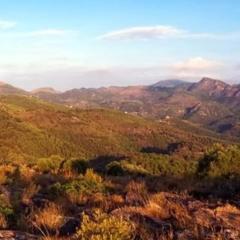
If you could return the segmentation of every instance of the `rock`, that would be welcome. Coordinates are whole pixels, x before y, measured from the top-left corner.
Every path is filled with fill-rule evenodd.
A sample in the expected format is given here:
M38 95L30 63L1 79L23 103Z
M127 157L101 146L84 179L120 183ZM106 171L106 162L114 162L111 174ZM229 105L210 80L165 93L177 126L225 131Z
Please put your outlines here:
M41 238L36 236L32 235L31 235L27 233L15 231L7 230L0 230L0 240L2 239L7 240L36 240Z

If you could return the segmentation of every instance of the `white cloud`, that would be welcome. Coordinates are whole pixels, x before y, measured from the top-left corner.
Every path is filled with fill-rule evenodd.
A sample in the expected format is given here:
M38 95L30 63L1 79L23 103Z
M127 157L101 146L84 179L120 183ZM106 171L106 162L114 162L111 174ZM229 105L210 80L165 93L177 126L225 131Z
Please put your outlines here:
M210 77L223 79L222 78L228 77L228 73L230 76L233 72L228 64L218 61L201 57L194 57L171 65L168 70L172 75L178 77L178 78L189 79L193 79L200 78L204 76L208 76Z
M201 57L192 57L192 58L178 62L174 62L171 64L167 64L143 66L124 66L109 66L101 67L97 66L93 67L85 66L73 59L62 58L58 59L51 59L47 61L32 62L28 64L6 64L6 62L0 63L0 80L6 81L12 84L23 88L32 89L47 86L51 86L57 89L62 90L73 88L111 86L109 85L121 86L149 84L165 79L180 79L192 81L199 80L205 76L224 80L239 81L239 73L235 63L221 62L214 60Z
M173 26L163 25L159 25L155 26L141 26L122 29L115 31L109 32L97 38L99 39L110 40L134 40L138 39L142 40L151 39L174 38L178 38L201 39L208 39L219 40L240 39L240 32L218 33L196 32L192 32L179 28Z
M157 25L159 26L148 26L136 27L128 28L117 31L110 32L103 35L98 38L101 39L109 39L114 40L121 39L119 40L130 39L144 39L155 38L172 37L181 35L185 34L185 31L171 26Z
M68 30L58 29L45 29L41 30L33 31L27 34L28 35L33 37L46 36L63 36L68 34L73 31Z
M174 69L179 70L185 71L190 70L200 70L217 68L223 65L222 63L214 60L205 59L201 57L196 57L174 64L173 67Z
M16 26L16 22L8 21L0 20L0 30L5 30L13 28Z

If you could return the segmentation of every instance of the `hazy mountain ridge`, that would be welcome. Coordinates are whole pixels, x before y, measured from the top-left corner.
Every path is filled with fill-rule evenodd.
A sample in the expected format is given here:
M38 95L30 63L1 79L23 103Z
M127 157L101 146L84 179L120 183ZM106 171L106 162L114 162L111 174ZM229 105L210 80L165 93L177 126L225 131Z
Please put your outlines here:
M86 88L74 89L63 92L59 92L51 88L43 88L30 92L15 88L7 84L0 85L0 94L5 95L11 94L26 95L32 95L47 101L67 105L72 107L89 108L109 108L119 110L128 113L161 120L162 119L176 118L183 119L196 123L220 133L232 135L240 136L239 124L240 114L240 86L228 84L222 81L205 77L198 82L192 83L179 80L171 80L161 81L149 86L108 87L96 88Z
M168 80L163 80L156 83L151 86L154 88L174 88L180 86L189 86L193 84L191 82L187 82L183 80L175 79L170 79Z
M111 87L107 88L91 89L75 89L54 96L54 97L46 99L52 101L73 106L82 107L104 107L111 108L134 114L158 119L169 118L176 118L185 119L202 125L218 132L240 136L239 130L235 131L239 120L239 109L238 104L240 101L239 95L240 87L236 85L231 85L219 80L204 78L196 83L190 83L179 80L170 80L156 83L150 86ZM231 119L228 125L227 119Z
M51 87L42 87L44 88L40 88L32 90L31 93L35 94L44 93L48 93L57 94L62 92L58 91Z

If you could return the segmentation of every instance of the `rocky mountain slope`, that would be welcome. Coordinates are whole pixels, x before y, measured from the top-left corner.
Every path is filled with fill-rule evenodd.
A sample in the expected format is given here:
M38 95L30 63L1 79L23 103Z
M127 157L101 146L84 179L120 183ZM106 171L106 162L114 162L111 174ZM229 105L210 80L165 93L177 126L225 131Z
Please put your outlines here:
M171 80L161 81L149 86L110 87L106 88L104 87L95 89L93 88L88 89L86 88L74 89L63 92L59 92L51 88L45 88L39 89L29 92L19 89L7 84L0 84L0 95L7 95L11 94L24 95L31 95L50 102L66 105L70 107L75 107L87 109L90 108L108 108L117 110L134 115L137 115L158 120L169 119L181 119L196 124L200 126L228 136L240 137L240 109L239 105L240 101L240 86L228 84L222 81L208 78L204 78L196 83L185 82L180 80Z
M54 102L82 108L94 108L98 107L111 108L136 115L158 119L167 119L174 118L184 119L223 134L230 135L240 136L239 122L240 112L239 104L240 100L240 86L236 85L230 85L219 80L204 78L196 83L188 83L178 80L167 81L159 82L150 86L111 87L107 88L91 89L74 89L62 93L42 95L38 97Z

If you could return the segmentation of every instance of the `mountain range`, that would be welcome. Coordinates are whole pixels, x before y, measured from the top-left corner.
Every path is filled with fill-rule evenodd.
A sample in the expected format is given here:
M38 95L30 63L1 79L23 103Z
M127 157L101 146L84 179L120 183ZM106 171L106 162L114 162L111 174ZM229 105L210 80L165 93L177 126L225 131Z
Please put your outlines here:
M154 119L160 121L171 121L180 120L189 122L196 125L216 132L228 136L240 137L240 85L231 85L222 81L205 77L198 82L188 82L176 79L170 80L160 81L152 85L146 86L110 87L73 89L63 92L56 91L52 88L41 88L28 92L12 86L8 84L0 83L0 95L22 95L33 96L54 103L63 104L72 108L108 108L122 111L122 112Z

